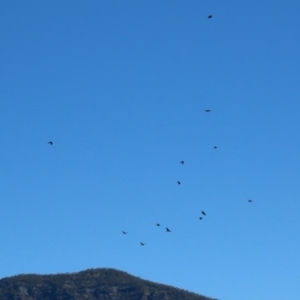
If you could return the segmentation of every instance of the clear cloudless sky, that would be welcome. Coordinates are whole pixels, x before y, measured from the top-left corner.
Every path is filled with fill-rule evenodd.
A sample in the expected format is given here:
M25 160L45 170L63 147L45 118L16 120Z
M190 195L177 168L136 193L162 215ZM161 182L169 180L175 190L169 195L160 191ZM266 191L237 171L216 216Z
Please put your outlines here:
M2 0L0 4L0 133L1 140L0 187L0 278L23 273L53 273L74 272L91 268L110 267L125 271L136 276L224 300L300 299L300 217L300 133L300 2L295 0L228 0L168 0L14 1ZM203 209L207 215L199 220Z

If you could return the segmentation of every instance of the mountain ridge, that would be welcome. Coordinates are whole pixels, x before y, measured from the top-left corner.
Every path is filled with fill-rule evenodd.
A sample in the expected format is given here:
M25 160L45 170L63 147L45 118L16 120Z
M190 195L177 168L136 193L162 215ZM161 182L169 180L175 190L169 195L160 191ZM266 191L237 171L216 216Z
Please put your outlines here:
M0 279L0 299L3 300L218 300L190 292L174 287L142 279L122 271L111 268L98 268L96 269L89 269L73 273L48 274L44 275L34 274L21 274Z

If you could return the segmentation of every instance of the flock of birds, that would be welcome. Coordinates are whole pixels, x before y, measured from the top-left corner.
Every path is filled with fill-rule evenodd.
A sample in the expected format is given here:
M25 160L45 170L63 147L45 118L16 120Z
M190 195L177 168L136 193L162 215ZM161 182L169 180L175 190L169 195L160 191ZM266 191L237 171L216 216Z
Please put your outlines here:
M199 220L201 220L206 216L206 212L202 210L201 213L201 217L200 215ZM166 226L166 231L167 233L171 233L171 230L167 227ZM179 163L179 164L184 165L185 161L183 160L182 159ZM53 141L49 141L48 143L51 147L53 145ZM129 233L128 231L123 231L121 232L125 235ZM143 242L140 242L141 247L142 246L144 246L147 244ZM211 112L211 110L207 109L204 111L207 113ZM160 223L156 223L156 226L159 227L162 225ZM253 200L249 199L248 198L248 202L253 202ZM181 185L181 182L179 181L176 182L178 183L176 184ZM215 149L217 149L217 146L212 147Z
M201 217L200 215L199 220L201 220L206 216L206 212L202 210L201 213ZM167 233L171 233L171 230L167 227L166 226L166 231ZM182 159L179 163L179 164L184 165L185 161L183 160ZM203 110L207 113L209 113L212 111L209 109ZM125 235L129 233L128 231L123 231L121 232ZM141 247L142 246L144 246L147 244L143 242L140 242ZM161 226L160 223L156 223L156 226L160 227ZM177 181L177 184L180 185L181 185L181 181ZM253 202L253 200L249 199L248 200L249 203ZM217 149L219 147L215 146L214 145L213 149ZM211 14L209 17L208 15L208 18L212 18Z
M201 217L200 215L199 220L201 220L206 216L206 212L202 210L201 213ZM171 230L167 227L166 226L166 231L167 233L171 233ZM206 113L210 113L211 111L210 109L206 109L204 110ZM184 165L185 161L183 160L182 159L179 163L182 165ZM123 231L121 232L125 235L129 233L128 231ZM141 247L142 246L144 246L147 244L143 242L140 242ZM52 146L53 145L53 141L49 141L48 144ZM160 223L156 223L156 226L159 227L161 226ZM212 15L208 15L208 19L211 19L212 17ZM253 200L249 199L248 200L249 203L253 202ZM218 148L217 146L213 146L213 149L217 149ZM179 181L176 182L178 183L176 184L181 185L181 182Z

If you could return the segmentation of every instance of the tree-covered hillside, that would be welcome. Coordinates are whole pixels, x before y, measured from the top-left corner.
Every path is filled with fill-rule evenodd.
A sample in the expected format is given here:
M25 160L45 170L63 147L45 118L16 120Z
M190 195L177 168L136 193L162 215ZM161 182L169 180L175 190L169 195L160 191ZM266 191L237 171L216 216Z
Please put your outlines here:
M24 275L18 275L0 280L0 299L3 300L168 300L212 300L212 299L169 286L155 283L138 278L121 271L106 268L104 269L91 269L76 273L72 273L52 275L38 275L34 274Z

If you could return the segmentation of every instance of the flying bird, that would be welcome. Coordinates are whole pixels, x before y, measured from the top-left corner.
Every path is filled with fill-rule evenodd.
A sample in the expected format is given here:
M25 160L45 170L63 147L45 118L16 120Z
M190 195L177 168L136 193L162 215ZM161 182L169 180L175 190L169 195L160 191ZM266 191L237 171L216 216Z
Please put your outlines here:
M179 181L177 181L177 184L180 185L182 183Z
M200 220L204 219L202 218L204 217L199 217Z
M211 110L210 109L206 109L205 112L211 112Z
M124 235L128 233L129 232L122 231L122 232Z
M212 17L212 15L208 15L208 18L211 19Z
M206 216L206 213L203 211L201 211L204 216Z
M217 146L212 147L215 149L217 149Z
M180 164L184 164L184 161L180 161Z
M167 227L166 226L166 231L169 232L171 232L171 230Z
M147 245L144 243L140 242L141 246Z
M51 141L49 141L48 144L53 145L53 142Z
M249 199L248 202L253 202L253 201Z
M157 222L156 226L160 226L159 222L158 224Z

